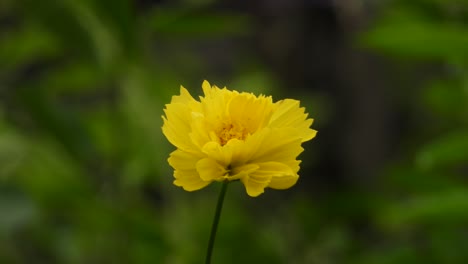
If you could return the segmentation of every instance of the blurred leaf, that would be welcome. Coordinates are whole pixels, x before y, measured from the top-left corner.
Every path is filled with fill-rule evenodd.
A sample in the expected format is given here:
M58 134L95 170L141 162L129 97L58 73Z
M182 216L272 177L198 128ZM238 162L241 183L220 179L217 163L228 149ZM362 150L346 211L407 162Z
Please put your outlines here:
M42 87L42 82L38 85L32 83L27 86L19 89L19 98L18 102L25 109L36 126L43 132L57 140L70 154L80 162L88 164L94 164L98 153L86 127L83 124L76 113L66 107L58 105L45 91L46 87Z
M468 7L468 0L421 0L424 1L437 4L441 6L457 6L461 8L462 7Z
M0 234L11 233L16 229L34 221L37 216L38 211L36 207L31 200L27 199L26 197L15 194L2 193L0 188Z
M460 130L444 135L423 147L416 158L417 165L423 169L430 169L438 167L443 167L461 164L468 161L468 131L464 130Z
M11 130L10 132L8 128L2 127L4 125L0 123L0 182L7 180L8 177L14 174L14 173L21 164L22 159L24 158L27 147L26 146L26 142L22 142L24 141Z
M378 217L379 223L385 227L392 229L406 229L407 227L416 226L423 224L444 225L460 224L468 222L468 189L456 189L458 190L447 191L431 194L421 195L406 199L406 201L396 202L388 206L384 207Z
M88 2L82 1L62 0L64 1L45 0L40 2L33 0L22 0L23 7L28 13L32 17L41 24L57 37L63 45L73 51L73 54L88 57L93 57L99 62L101 66L110 67L115 61L120 51L119 43L115 38L114 34L107 25L105 25L99 16L91 7Z
M120 44L115 37L115 34L109 26L104 23L98 13L88 5L84 4L86 2L78 1L66 1L66 8L69 8L77 22L87 34L87 38L85 38L91 42L93 48L94 54L101 66L108 67L113 66L121 50Z
M450 173L445 171L441 172L428 170L421 170L412 166L393 164L388 170L386 174L386 180L385 185L393 191L408 193L431 193L435 191L449 190L458 185L463 184L463 180L457 178L455 173Z
M115 123L118 121L115 115L113 115L111 107L105 104L105 106L95 110L89 113L83 114L86 126L90 132L90 135L95 143L96 147L99 151L99 153L108 158L105 160L111 160L118 155L120 150L124 147L122 142L119 141L118 134L114 132L119 128ZM108 165L104 159L101 163L102 166Z
M0 40L0 53L1 67L5 67L5 70L12 70L24 64L29 63L34 60L53 57L59 55L60 47L53 35L50 34L37 26L26 26L15 32L9 32Z
M466 252L466 246L468 242L468 238L465 233L460 231L460 229L450 226L448 227L442 227L436 228L429 230L431 236L428 238L429 248L428 253L429 257L437 263L454 263L465 264L468 256L468 252Z
M468 118L468 90L464 89L463 85L455 81L435 81L430 84L428 88L424 91L423 98L424 101L431 110L443 115L448 118L452 117L463 120Z
M197 13L190 9L188 10L158 10L148 18L148 22L151 29L158 33L169 34L180 34L185 36L190 35L200 36L213 35L240 34L248 32L249 28L249 22L246 16L231 14L219 14Z
M71 8L68 0L57 1L49 0L40 1L30 0L20 0L19 4L28 19L31 19L32 22L39 23L58 39L63 46L68 48L72 47L80 54L90 54L92 51L92 46L88 39L88 34L80 23L76 16L76 11Z
M107 77L104 71L102 71L97 65L90 63L82 62L68 64L49 71L42 81L44 88L54 94L70 94L70 92L79 92L96 90L96 87L104 85Z
M169 145L161 133L162 120L161 116L163 107L162 96L167 89L161 89L161 87L179 87L171 82L171 72L161 78L163 73L159 72L156 74L152 73L145 67L138 66L129 68L121 80L122 88L122 100L119 106L122 114L122 120L126 121L120 125L120 132L117 136L119 139L125 141L126 162L122 172L124 184L133 185L138 185L144 182L145 178L156 173L160 174L168 172L164 169L168 166L165 161L169 152Z
M136 35L138 32L138 27L136 24L136 20L135 16L136 12L133 7L136 3L130 0L87 0L90 4L90 8L95 11L96 15L108 29L110 31L114 34L117 42L125 49L130 52L134 51L135 45Z
M445 22L438 22L429 21L427 18L402 10L390 14L376 25L373 29L366 33L361 40L364 45L392 55L421 58L453 60L457 61L467 59L468 55L468 32L467 28L460 24Z
M47 207L64 206L68 208L72 206L72 202L81 200L84 201L90 190L89 178L85 178L82 169L67 155L60 150L57 146L50 142L31 142L27 155L24 159L21 166L18 170L18 174L15 179L23 189L29 195L43 206ZM90 175L91 177L98 175Z
M370 247L366 248L362 255L363 256L358 257L358 260L350 263L357 264L409 264L424 263L421 256L418 254L418 250L412 244L408 243L403 243L399 242L395 246L384 248L380 248L376 250L372 250Z
M307 252L304 259L301 259L299 251L290 250L290 255L289 259L298 259L293 263L341 263L341 261L344 257L344 253L351 245L350 236L349 232L345 227L341 226L336 226L330 225L325 228L321 227L320 233L315 240L313 244L309 245L306 249ZM348 262L349 259L345 257Z

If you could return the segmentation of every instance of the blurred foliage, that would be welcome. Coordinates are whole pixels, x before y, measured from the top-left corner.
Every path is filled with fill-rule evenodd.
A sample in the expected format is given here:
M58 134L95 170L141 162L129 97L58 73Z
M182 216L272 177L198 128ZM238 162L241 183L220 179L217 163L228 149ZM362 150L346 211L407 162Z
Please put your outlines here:
M0 263L199 263L204 255L218 186L213 185L195 194L184 192L172 186L171 170L165 161L171 148L160 132L162 109L181 84L196 88L212 69L205 60L206 50L194 48L201 42L215 43L205 47L210 50L221 40L250 34L252 18L230 12L205 12L204 7L212 1L187 1L188 8L154 7L149 10L138 10L133 1L123 0L43 0L2 0L0 7ZM373 50L398 59L396 63L432 63L443 67L443 74L433 77L408 101L413 131L405 140L414 143L415 149L400 148L397 159L390 161L372 193L352 190L313 201L306 193L282 196L269 195L253 200L247 198L239 184L229 189L213 259L218 263L462 263L468 260L466 226L468 219L468 191L466 183L468 152L468 34L467 30L468 2L461 0L390 1L374 26L360 38L360 43ZM253 59L244 65L235 53L230 70L239 75L226 84L258 93L268 93L276 81Z
M415 105L407 106L414 111L411 121L415 124L411 138L420 144L394 164L390 163L384 183L388 192L394 198L389 198L376 212L375 218L377 227L390 237L382 245L372 248L375 252L363 254L364 263L466 263L468 256L465 246L468 242L466 234L468 190L466 186L466 177L468 173L468 122L468 41L467 37L468 1L459 1L417 0L419 1L394 1L374 27L362 37L361 43L372 49L397 58L404 63L410 61L441 66L443 70L429 78L422 89L418 89L416 97L407 101Z

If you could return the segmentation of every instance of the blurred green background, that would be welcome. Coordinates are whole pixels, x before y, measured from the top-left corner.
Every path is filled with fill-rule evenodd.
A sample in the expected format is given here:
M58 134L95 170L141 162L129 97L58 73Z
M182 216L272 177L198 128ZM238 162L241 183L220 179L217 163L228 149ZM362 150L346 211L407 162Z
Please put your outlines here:
M317 138L305 144L299 183L287 191L268 190L258 198L249 198L239 182L229 186L213 258L213 263L354 263L358 264L451 263L468 263L468 0L406 0L383 1L359 0L338 1L316 0L234 1L226 0L58 0L0 0L0 263L202 263L220 184L215 184L192 194L172 185L172 171L166 160L173 148L161 134L162 110L183 84L195 95L200 94L202 80L241 91L270 94L276 99L298 98L315 120L314 126L319 132Z

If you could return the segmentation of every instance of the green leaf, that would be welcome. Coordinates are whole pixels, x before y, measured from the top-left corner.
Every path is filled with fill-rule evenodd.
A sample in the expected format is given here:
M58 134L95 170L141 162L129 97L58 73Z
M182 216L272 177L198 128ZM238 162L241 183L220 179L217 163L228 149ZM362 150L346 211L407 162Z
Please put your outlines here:
M95 58L100 65L105 67L112 66L119 54L121 48L115 36L115 34L110 27L106 25L94 8L86 1L79 1L65 0L61 1L47 0L40 1L30 0L22 0L22 6L33 22L41 24L45 28L58 39L63 46L68 48L74 54L82 57Z
M468 131L464 130L460 130L443 136L428 144L422 148L416 158L416 162L419 167L426 170L441 167L451 166L461 164L468 161Z
M86 176L95 177L99 175L88 175L84 173L83 168L72 159L59 147L55 144L47 141L43 142L30 143L27 155L24 159L21 166L18 170L15 180L27 193L30 197L43 206L62 206L66 208L73 206L73 202L77 202L86 200L91 189L89 183L92 181Z
M69 94L75 92L91 91L96 90L96 87L103 86L105 83L107 75L95 64L84 62L79 62L77 63L73 63L59 67L49 71L47 75L45 75L43 80L40 81L44 84L42 86L53 94Z
M460 24L445 22L434 22L417 14L402 10L397 10L400 12L394 12L390 14L376 25L373 29L366 33L360 41L366 46L394 56L406 56L410 58L418 58L460 60L468 58L468 30L464 25Z
M128 51L134 51L136 36L138 32L138 25L136 25L136 20L135 15L138 12L132 7L136 5L134 1L126 0L87 0L90 4L91 7L102 22L104 24L108 27L108 30L112 31L115 36L117 42Z
M17 194L12 194L2 193L3 189L0 189L0 234L3 234L15 231L15 229L19 228L33 221L37 216L38 211L33 202L25 197Z
M0 40L0 60L5 70L13 70L22 65L38 59L48 58L57 56L60 51L60 46L56 39L50 34L48 32L37 26L25 26L18 31L6 33L6 37Z
M378 216L378 222L383 226L392 229L405 229L409 227L416 226L423 224L437 225L444 224L455 224L466 223L468 220L468 189L453 190L407 198L400 202L396 202L385 207Z
M453 80L451 81L444 81L435 81L429 85L429 87L423 91L423 100L428 107L434 112L442 115L447 118L454 119L452 118L457 118L461 120L468 119L468 90L464 89L463 84L458 81Z
M389 189L399 191L397 192L412 193L428 193L436 191L449 190L463 182L462 180L457 179L456 174L453 173L433 171L423 171L413 166L408 166L393 164L386 173L386 179L385 184Z
M206 35L210 36L215 35L244 34L249 31L249 22L246 16L233 14L214 14L196 13L191 10L179 10L175 11L167 10L156 10L158 11L151 15L148 20L149 26L154 32L164 34L176 34L193 36Z

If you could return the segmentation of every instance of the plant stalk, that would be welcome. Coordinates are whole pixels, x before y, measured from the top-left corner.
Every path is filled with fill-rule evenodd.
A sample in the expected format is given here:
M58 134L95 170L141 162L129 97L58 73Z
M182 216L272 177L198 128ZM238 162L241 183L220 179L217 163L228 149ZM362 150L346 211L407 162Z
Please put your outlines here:
M219 194L215 213L212 225L211 232L208 245L206 256L205 264L210 264L211 262L211 258L215 241L218 224L219 222L222 209L225 195L227 190L227 186L229 182L228 180L225 180L222 185L222 188Z

